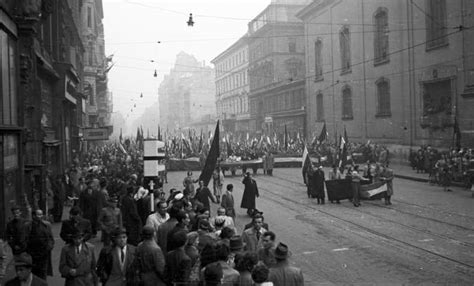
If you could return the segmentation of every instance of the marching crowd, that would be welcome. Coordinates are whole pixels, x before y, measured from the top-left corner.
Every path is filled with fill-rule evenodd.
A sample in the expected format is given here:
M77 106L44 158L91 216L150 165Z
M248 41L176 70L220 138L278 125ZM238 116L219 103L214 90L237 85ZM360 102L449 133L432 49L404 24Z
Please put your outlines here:
M170 189L168 195L163 188L163 177L152 183L144 181L138 162L139 156L133 153L123 154L113 147L107 146L90 153L82 160L82 166L77 160L62 179L51 185L53 195L61 191L69 208L69 217L61 222L60 238L66 243L61 250L58 269L53 269L51 256L55 243L50 222L40 208L34 207L31 221L23 218L20 207L15 206L11 209L13 218L7 225L5 240L13 251L16 276L3 285L47 285L47 276L58 270L66 286L85 285L193 285L304 285L302 270L292 266L288 262L291 252L286 244L277 242L277 236L264 221L263 213L256 209L255 201L259 194L256 182L248 172L243 178L244 192L240 206L245 209L252 220L240 230L235 225L235 210L232 184L224 185L224 177L219 167L214 171L212 191L202 182L194 178L191 171L184 180L182 190ZM53 202L50 211L54 221L60 222L64 205ZM91 241L100 234L102 248L97 252ZM211 202L218 204L217 214L211 214ZM146 184L151 186L152 192L145 189Z

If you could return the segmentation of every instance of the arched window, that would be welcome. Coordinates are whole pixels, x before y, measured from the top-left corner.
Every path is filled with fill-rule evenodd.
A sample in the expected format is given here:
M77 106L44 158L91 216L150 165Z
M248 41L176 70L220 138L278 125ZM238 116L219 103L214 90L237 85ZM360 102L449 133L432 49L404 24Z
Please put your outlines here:
M388 19L388 11L384 8L378 8L374 16L375 33L374 34L374 64L382 63L388 61L388 48L389 42Z
M427 11L425 19L426 25L426 49L432 49L447 45L448 44L447 29L447 24L446 0L430 0L426 2L426 11Z
M350 37L350 33L349 26L345 25L347 26L342 27L339 34L340 45L341 61L341 67L342 73L349 72L351 71L351 52L350 45L351 47Z
M342 119L353 119L352 96L352 92L350 87L348 86L346 86L342 91Z
M322 93L318 93L316 97L316 112L317 110L316 116L316 120L319 121L324 121L324 106L323 95Z
M315 79L319 79L322 78L323 69L322 68L322 42L319 38L315 43Z
M391 116L390 92L390 85L388 80L384 78L380 78L376 83L377 91L377 116Z

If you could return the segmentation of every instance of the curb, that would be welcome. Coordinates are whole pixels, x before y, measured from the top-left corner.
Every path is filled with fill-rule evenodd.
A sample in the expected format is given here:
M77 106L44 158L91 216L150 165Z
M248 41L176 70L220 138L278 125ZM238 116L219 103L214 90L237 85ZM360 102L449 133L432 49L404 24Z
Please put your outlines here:
M394 177L408 180L427 183L430 181L428 179L422 178L406 175L394 174ZM459 182L451 182L451 185L454 186L461 188L466 191L470 191L470 189L466 189L464 184Z

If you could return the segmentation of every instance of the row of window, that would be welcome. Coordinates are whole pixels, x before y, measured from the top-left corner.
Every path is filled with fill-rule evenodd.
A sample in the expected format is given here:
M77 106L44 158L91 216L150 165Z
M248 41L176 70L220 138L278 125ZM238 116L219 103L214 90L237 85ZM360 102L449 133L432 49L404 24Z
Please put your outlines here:
M216 82L216 88L217 94L221 94L243 86L247 85L247 74L246 70L241 72L232 74L233 75L227 76L227 77Z
M426 16L426 49L429 50L444 46L448 43L446 24L447 23L446 0L432 0L426 2L428 12ZM388 10L385 8L378 8L374 15L374 65L381 64L389 61L389 41ZM341 73L346 73L351 71L351 39L350 28L348 25L344 25L339 32L339 37L341 64ZM322 63L323 65L322 52L323 44L321 39L317 39L314 45L315 55L315 80L322 79L323 72Z
M218 102L217 105L217 113L220 114L240 114L248 112L248 97L235 97L230 99Z
M391 116L390 82L385 78L381 78L375 82L376 88L376 117L387 117ZM342 104L341 108L342 112L342 120L348 120L353 119L353 111L352 90L350 86L345 86L342 90ZM324 108L324 96L321 92L316 95L316 121L325 121Z
M285 111L290 110L301 109L304 104L305 95L304 89L297 89L283 92L278 94L266 97L264 100L265 103L259 106L259 100L251 100L250 112L252 115Z
M245 50L241 50L233 55L223 62L216 65L216 71L218 76L229 72L234 68L241 65L247 61L247 51Z

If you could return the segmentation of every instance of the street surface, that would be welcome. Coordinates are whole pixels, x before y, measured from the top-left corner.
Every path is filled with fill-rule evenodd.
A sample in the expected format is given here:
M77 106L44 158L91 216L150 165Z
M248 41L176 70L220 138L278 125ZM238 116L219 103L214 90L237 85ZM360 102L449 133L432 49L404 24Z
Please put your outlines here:
M424 183L400 179L394 179L395 194L392 200L393 206L385 206L382 201L362 201L362 207L356 208L348 201L342 201L340 205L334 204L317 205L316 199L308 199L302 181L301 168L274 169L274 177L265 176L260 173L255 178L259 187L260 196L257 200L257 208L264 212L265 220L276 234L276 241L286 243L292 252L291 263L303 270L306 285L339 285L343 284L374 285L400 284L411 285L421 284L454 285L472 285L474 281L474 200L469 192L459 188L453 188L453 192L443 192L442 188ZM245 209L240 209L240 202L243 191L242 176L226 177L224 184L233 183L237 214L236 225L240 232L243 225L250 221ZM53 229L56 239L56 245L53 254L53 268L55 276L48 278L49 285L64 285L64 280L58 276L58 268L60 249L64 245L59 236L60 224L54 224ZM170 172L167 177L169 182L165 187L166 193L172 186L181 189L185 172ZM98 237L89 242L95 243L98 252L102 246ZM212 205L214 216L217 205ZM199 172L195 172L194 177L198 178ZM63 219L67 218L67 208Z

